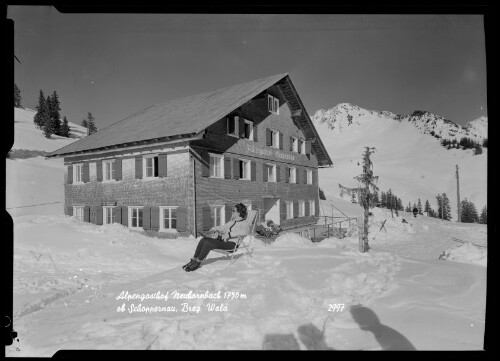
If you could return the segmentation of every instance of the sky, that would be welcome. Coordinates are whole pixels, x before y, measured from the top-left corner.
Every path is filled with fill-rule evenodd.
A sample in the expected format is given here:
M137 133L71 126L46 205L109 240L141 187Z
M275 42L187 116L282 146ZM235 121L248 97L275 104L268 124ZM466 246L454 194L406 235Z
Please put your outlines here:
M486 69L484 26L482 15L458 15L260 14L64 14L49 6L8 6L6 17L14 21L14 52L21 63L15 62L15 81L21 91L22 106L35 109L40 88L46 95L56 90L61 103L61 116L66 116L68 121L78 124L91 112L98 128L102 128L152 105L194 94L282 73L289 74L310 116L320 109L327 109L345 102L372 110L384 110L403 115L419 110L426 110L462 125L481 116L487 116Z

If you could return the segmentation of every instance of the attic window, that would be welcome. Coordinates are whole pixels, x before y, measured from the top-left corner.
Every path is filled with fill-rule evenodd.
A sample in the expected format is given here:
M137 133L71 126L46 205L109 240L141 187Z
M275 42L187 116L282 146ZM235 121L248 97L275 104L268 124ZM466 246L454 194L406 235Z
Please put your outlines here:
M237 116L230 116L232 117L227 117L227 134L232 136L239 137L239 117Z
M273 96L268 94L268 110L272 113L279 114L279 99Z

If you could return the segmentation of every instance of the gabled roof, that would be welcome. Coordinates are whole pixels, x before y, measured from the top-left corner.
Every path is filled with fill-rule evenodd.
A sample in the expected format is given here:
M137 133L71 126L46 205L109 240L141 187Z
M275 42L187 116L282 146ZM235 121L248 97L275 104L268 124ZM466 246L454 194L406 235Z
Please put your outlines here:
M292 84L288 74L284 73L236 85L213 91L209 91L151 106L139 112L99 130L99 131L50 153L46 157L63 156L73 154L78 154L105 149L111 147L175 136L186 135L194 136L278 82ZM323 159L324 164L332 163L320 140L321 145L320 154L324 153L327 159ZM315 135L317 135L311 120L307 117ZM298 97L295 90L292 85L294 97ZM298 98L301 108L303 108L302 102Z

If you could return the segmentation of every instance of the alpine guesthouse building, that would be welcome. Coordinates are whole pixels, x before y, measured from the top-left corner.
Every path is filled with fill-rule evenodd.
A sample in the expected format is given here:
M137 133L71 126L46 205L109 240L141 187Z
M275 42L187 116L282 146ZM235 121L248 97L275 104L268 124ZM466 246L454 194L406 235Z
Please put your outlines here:
M287 229L316 223L319 210L318 168L333 164L289 76L285 73L152 106L48 154L47 157L63 157L65 169L64 184L64 208L66 214L100 225L116 222L135 230L150 230L195 235L230 220L233 205L240 202L259 211L260 221L271 220Z

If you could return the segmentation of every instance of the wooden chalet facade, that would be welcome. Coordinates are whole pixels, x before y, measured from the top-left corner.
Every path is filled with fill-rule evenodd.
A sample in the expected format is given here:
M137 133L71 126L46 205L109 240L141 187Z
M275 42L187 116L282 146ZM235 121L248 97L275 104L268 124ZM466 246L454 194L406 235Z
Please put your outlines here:
M196 234L229 220L233 205L240 202L260 211L260 221L271 219L285 229L316 223L319 210L318 168L332 165L331 160L287 73L265 78L152 106L51 153L46 157L64 157L65 172L64 187L65 213L96 224L120 223L132 229Z

